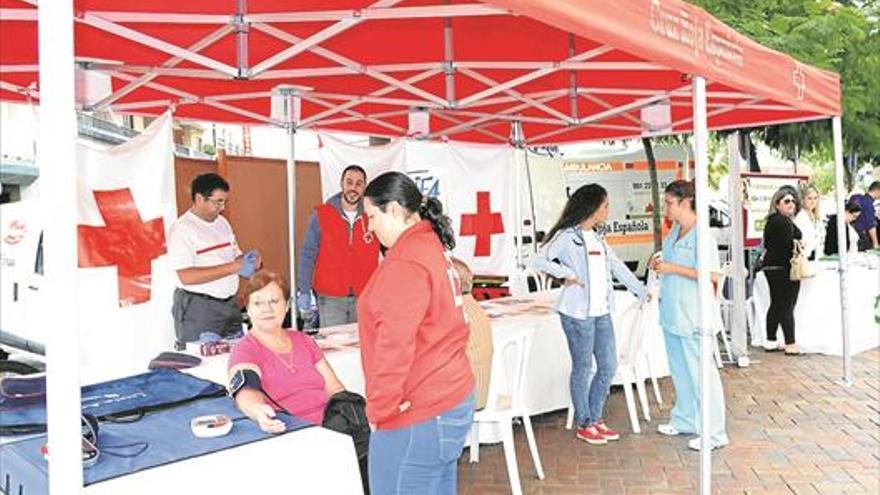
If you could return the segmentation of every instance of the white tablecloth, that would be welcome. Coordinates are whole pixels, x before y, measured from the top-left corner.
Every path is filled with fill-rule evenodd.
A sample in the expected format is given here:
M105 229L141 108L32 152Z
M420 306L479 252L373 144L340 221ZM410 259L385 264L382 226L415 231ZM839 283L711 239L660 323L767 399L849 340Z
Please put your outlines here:
M526 369L524 404L529 414L533 415L567 408L570 404L569 379L571 366L566 339L558 315L553 308L559 290L529 294L523 298L505 298L484 302L483 306L492 319L493 345L500 350L507 341L523 331L535 332L530 356ZM365 385L357 339L357 323L321 329L317 342L324 351L326 359L347 389L365 395ZM615 313L611 316L614 322L618 351L627 345L632 329L630 315L623 312L637 300L626 291L615 291ZM656 377L669 376L664 340L659 325L655 323L649 327L645 343L652 360ZM189 371L194 375L217 382L225 381L227 355L205 359L202 365ZM493 373L490 388L503 386L500 360L493 360ZM482 427L480 441L489 443L499 441L498 432ZM647 370L640 369L640 375L647 378Z
M833 355L842 355L842 342L839 275L837 271L837 262L817 262L818 273L815 277L802 281L795 311L795 335L797 344L803 352ZM855 354L880 346L880 327L874 322L874 309L875 299L880 292L880 271L863 263L852 263L847 273L848 287L847 297L851 350ZM763 344L766 333L766 314L770 304L769 289L765 275L759 272L754 283L755 327L751 332L752 345L759 346ZM780 327L777 331L777 340L782 340L782 331Z
M506 341L521 331L535 331L531 353L527 365L524 404L531 415L567 408L570 402L569 377L571 366L567 345L558 314L552 309L557 295L556 290L532 294L527 298L505 298L484 302L483 306L492 319L493 333L493 345L500 350ZM359 351L351 342L357 334L356 324L321 329L324 339L319 340L328 361L344 385L350 390L363 394L365 388ZM669 376L668 368L661 328L656 324L650 326L646 344L650 352L657 376ZM628 342L632 325L620 313L636 299L626 291L615 291L616 313L613 317L619 350ZM497 386L494 382L502 374L495 371L501 364L493 361L493 383L490 387ZM335 342L342 349L332 349Z
M348 436L318 427L314 427L198 457L176 462L91 485L83 490L88 495L121 495L187 494L206 493L214 495L261 493L296 493L363 494L353 443Z

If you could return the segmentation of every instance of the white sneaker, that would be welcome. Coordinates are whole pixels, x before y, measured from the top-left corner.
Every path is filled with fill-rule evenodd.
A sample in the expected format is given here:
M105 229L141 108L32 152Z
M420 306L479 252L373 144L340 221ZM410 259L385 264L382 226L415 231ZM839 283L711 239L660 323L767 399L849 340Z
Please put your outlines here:
M779 345L777 341L765 340L763 343L763 349L768 352L772 352L780 350L780 349Z
M681 433L671 424L660 424L657 429L658 433L668 436L676 436Z
M700 451L701 449L701 437L695 437L688 441L688 446L691 450ZM721 445L712 443L711 446L712 450L717 449L726 445Z

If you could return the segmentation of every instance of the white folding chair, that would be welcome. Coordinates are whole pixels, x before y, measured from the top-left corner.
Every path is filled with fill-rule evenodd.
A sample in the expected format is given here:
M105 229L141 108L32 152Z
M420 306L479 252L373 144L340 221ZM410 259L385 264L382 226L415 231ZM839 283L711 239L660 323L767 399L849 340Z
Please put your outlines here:
M725 283L730 276L733 264L729 261L723 264L719 273L719 279L715 289L715 300L718 306L718 310L714 316L715 325L718 330L718 336L723 346L727 358L723 361L717 339L714 348L714 355L717 367L722 368L725 362L731 363L735 362L733 355L731 351L729 338L727 332L729 321L729 314L731 310L732 304L723 294Z
M530 292L541 292L550 288L549 280L549 276L543 272L531 269L526 269L525 272L526 287L528 288ZM535 284L535 290L533 291L530 290L529 279L534 280Z
M636 312L632 321L632 329L626 348L618 350L618 365L616 374L613 380L622 384L632 429L634 433L641 433L632 387L635 386L645 421L651 421L650 413L644 379L639 372L639 364L648 363L648 374L652 381L655 398L659 404L663 404L657 382L646 347L649 325L658 318L658 302L654 295L651 301L643 305L636 301L626 310ZM565 428L570 430L573 426L574 409L570 404Z
M538 478L543 480L545 476L536 443L530 418L522 403L522 394L525 382L525 367L530 353L533 331L524 331L495 350L495 359L501 359L502 369L505 375L506 390L493 389L488 398L486 407L476 412L470 435L470 462L479 462L479 425L489 423L499 424L502 431L502 442L511 490L514 495L522 494L514 443L513 424L514 418L521 417L534 466ZM499 379L493 375L493 381Z

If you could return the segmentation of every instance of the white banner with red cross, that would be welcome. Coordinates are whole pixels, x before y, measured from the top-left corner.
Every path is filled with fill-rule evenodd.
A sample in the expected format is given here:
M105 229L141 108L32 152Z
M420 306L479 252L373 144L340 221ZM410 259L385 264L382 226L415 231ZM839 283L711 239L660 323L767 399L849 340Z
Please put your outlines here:
M340 173L348 163L357 163L365 168L370 179L390 169L407 173L425 194L439 198L451 219L456 236L456 247L453 254L467 263L475 273L512 276L515 272L516 254L514 242L515 226L515 149L504 145L478 145L449 142L431 142L400 139L381 147L360 147L322 137L321 170L325 198L339 191ZM338 157L348 157L360 160L346 163ZM334 184L335 188L328 192L326 184Z
M176 216L172 122L170 114L166 113L155 121L140 135L121 145L108 147L81 140L77 143L78 193L78 293L70 296L78 298L83 378L111 378L144 371L150 359L160 352L172 348L174 335L170 311L174 282L166 254L166 235Z

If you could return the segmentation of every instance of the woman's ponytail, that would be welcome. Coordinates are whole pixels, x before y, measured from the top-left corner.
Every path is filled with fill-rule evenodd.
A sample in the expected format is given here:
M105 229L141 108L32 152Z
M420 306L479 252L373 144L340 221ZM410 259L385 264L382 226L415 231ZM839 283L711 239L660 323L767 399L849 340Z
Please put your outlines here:
M430 222L433 230L437 235L443 245L449 250L455 249L455 238L451 223L451 219L443 213L443 204L436 198L423 196L419 210L419 214L421 218Z

